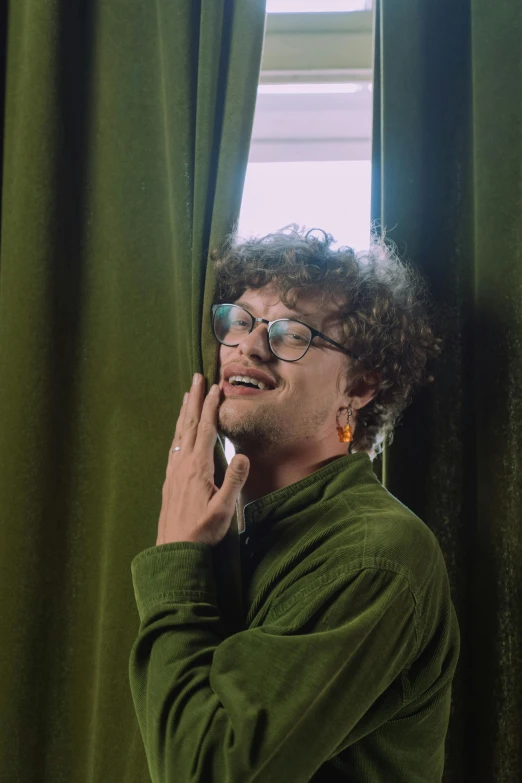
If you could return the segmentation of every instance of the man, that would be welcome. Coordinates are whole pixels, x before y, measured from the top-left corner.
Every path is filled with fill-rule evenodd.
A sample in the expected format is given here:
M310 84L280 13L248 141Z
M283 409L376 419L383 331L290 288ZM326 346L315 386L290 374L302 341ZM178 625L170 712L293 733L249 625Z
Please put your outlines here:
M460 637L442 553L427 525L382 487L372 468L372 458L388 438L412 391L430 379L426 363L441 351L428 317L424 284L382 243L375 239L368 254L355 254L349 247L333 252L328 234L324 242L296 230L238 244L230 243L216 263L218 297L213 309L213 332L219 343L219 388L205 398L201 383L193 387L180 415L167 472L156 548L139 554L131 566L142 624L130 660L131 688L153 781L283 782L432 783L441 781L453 678L459 655ZM247 613L244 631L227 636L216 604L210 550L227 531L236 502L241 514L241 555ZM212 484L212 455L218 429L237 449L221 489Z

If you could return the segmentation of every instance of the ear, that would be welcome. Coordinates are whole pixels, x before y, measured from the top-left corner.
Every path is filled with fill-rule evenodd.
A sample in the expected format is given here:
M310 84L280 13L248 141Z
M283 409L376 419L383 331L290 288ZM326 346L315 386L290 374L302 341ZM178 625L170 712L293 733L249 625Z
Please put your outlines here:
M349 393L354 410L356 411L364 407L376 397L380 389L381 377L377 372L372 371L367 373L354 384Z

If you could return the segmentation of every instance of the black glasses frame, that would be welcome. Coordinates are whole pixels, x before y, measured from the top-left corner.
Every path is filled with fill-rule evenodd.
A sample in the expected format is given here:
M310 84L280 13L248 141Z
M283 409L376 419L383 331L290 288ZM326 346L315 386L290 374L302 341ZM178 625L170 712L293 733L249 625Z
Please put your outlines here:
M252 318L252 324L247 334L251 334L256 323L264 323L268 325L267 335L269 348L272 354L282 361L293 362L298 361L304 357L308 351L315 337L320 337L338 348L358 361L361 361L358 356L348 349L309 325L294 318L282 318L271 321L261 318L256 318L245 308L241 305L236 305L232 303L220 303L212 305L211 309L212 315L212 330L217 341L221 344L229 345L221 342L217 337L214 327L215 314L217 309L222 306L231 306L238 307L246 312ZM284 359L276 355L271 347L270 340L270 332L272 325L281 321L295 321L309 329L312 335L308 346L302 356L295 360ZM236 347L239 343L228 346L231 347Z

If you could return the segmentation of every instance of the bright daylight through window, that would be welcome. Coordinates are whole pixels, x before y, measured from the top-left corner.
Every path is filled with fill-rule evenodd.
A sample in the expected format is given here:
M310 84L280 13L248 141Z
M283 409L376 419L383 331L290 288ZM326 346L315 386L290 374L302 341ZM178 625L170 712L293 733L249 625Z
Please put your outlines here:
M267 24L252 137L238 229L240 238L266 234L294 223L308 228L319 227L331 233L336 241L334 247L348 245L358 250L368 247L370 232L372 102L372 0L267 0ZM229 462L234 454L233 445L225 440L225 456Z
M271 13L336 12L346 12L371 9L372 5L371 0L267 0L266 7L266 12Z

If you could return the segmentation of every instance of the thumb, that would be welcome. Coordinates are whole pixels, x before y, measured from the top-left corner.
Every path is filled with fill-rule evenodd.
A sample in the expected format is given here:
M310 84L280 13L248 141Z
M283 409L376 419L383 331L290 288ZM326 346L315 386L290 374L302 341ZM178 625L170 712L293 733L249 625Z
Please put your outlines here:
M220 492L221 496L221 503L226 506L229 511L231 516L233 515L237 498L247 479L249 473L250 463L247 457L243 456L235 456L231 461L226 471Z
M239 489L244 485L249 473L250 463L247 457L243 455L244 456L234 456L226 472L227 477L230 471L231 475L231 481L235 484L237 484Z

